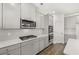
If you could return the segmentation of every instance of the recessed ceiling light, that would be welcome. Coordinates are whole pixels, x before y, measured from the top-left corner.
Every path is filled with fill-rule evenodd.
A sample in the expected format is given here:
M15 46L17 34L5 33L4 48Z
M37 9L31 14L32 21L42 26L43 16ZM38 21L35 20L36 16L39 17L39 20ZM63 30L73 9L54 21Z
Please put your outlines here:
M16 3L11 3L12 6L16 5L14 4Z
M52 11L53 14L55 14L55 11Z

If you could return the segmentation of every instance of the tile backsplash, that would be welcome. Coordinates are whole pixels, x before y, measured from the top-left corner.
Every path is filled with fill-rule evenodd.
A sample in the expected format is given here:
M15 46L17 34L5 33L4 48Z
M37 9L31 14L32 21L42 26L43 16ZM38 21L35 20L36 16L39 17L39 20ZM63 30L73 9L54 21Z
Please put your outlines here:
M16 39L20 36L31 35L40 35L44 32L41 32L44 30L40 29L21 29L19 30L0 30L0 41L8 40L12 39Z

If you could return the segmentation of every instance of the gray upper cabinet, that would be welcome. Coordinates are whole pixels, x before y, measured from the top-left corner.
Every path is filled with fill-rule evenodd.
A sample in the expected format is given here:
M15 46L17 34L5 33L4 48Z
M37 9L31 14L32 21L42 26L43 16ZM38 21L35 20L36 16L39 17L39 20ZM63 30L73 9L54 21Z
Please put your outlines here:
M28 20L36 21L36 27L39 28L44 28L45 27L45 23L44 20L45 22L44 16L39 10L36 6L31 3L20 3L22 4L18 3L4 3L2 4L4 5L0 4L0 28L3 29L20 29L20 18ZM3 7L3 8L2 9L2 7Z
M39 28L44 28L45 27L44 24L45 24L44 19L44 15L41 13L39 13L39 23L40 21L39 26L40 24Z
M2 27L2 4L0 2L0 30Z
M3 3L3 29L13 29L16 28L14 29L20 28L20 4L18 3Z
M36 21L37 23L36 22L37 28L44 28L44 16L37 8L36 13Z
M29 3L21 3L21 18L28 20L32 20L35 21L36 20L35 17L35 6L33 4Z
M31 20L31 21L36 21L36 26L37 28L44 28L45 27L45 23L44 23L44 15L41 12L39 12L39 9L34 5L32 3L21 3L21 4L20 3L3 3L3 6L0 4L0 12L2 12L0 13L0 28L3 28L3 29L20 29L20 22L22 22L20 20L21 17L22 19ZM2 7L3 7L3 8Z
M49 18L49 25L53 26L53 16L50 15Z

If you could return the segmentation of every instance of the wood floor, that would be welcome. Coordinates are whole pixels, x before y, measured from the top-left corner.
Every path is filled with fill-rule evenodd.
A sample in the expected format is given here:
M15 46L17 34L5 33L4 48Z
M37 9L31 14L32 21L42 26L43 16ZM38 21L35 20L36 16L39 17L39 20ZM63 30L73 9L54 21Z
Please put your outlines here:
M40 52L38 55L65 55L63 53L64 47L65 45L61 43L56 43L58 44L52 44L47 48Z

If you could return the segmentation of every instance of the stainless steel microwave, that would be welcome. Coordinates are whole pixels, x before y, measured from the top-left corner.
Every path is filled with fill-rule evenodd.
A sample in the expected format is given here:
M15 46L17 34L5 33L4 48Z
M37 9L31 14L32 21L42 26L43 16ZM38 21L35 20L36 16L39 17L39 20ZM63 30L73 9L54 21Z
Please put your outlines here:
M24 19L20 19L20 28L25 29L35 29L36 27L36 22L34 21Z

